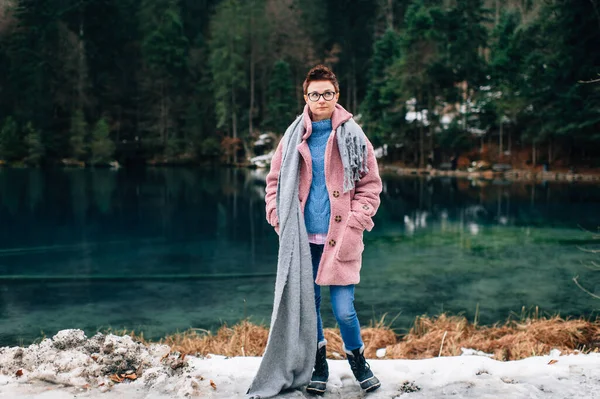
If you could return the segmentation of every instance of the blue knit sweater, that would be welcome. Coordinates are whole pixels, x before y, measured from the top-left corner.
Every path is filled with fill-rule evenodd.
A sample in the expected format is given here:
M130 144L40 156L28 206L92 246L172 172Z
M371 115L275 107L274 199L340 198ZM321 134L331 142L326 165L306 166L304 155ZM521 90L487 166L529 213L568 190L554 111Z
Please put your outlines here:
M324 161L326 145L332 129L332 124L331 119L328 119L312 123L312 132L307 141L310 150L312 161L312 181L308 198L305 207L304 215L307 232L310 234L327 233L328 231L330 215L330 204L325 179Z

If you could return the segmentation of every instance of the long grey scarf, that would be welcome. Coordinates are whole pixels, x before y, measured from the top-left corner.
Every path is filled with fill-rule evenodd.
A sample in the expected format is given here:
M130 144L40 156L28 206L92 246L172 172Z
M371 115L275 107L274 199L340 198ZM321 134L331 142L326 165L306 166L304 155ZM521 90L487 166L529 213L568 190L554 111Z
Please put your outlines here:
M306 228L298 196L300 156L296 146L301 143L303 134L303 117L299 116L288 128L283 138L282 160L276 197L280 230L279 237L280 241L273 310L267 346L257 373L247 393L248 397L257 399L272 397L284 390L300 388L310 382L317 346L317 329L311 256ZM344 191L346 191L346 180L351 190L362 173L366 173L366 139L360 127L353 121L345 129L343 124L336 132L345 171Z
M355 187L355 182L359 180L364 174L368 173L367 156L368 152L366 136L359 125L352 119L350 119L336 130L336 136L339 150L344 168L344 175L343 192L349 191Z

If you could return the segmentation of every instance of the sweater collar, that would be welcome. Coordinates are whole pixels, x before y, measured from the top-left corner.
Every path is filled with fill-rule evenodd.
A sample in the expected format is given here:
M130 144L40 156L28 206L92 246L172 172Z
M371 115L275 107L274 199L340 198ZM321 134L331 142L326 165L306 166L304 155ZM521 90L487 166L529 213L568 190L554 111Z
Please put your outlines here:
M340 125L346 122L354 116L346 110L340 105L336 104L334 111L331 118L332 128L333 130L337 130ZM303 140L307 140L310 136L312 132L312 121L311 119L308 105L305 105L303 113L304 125L305 132L302 138Z

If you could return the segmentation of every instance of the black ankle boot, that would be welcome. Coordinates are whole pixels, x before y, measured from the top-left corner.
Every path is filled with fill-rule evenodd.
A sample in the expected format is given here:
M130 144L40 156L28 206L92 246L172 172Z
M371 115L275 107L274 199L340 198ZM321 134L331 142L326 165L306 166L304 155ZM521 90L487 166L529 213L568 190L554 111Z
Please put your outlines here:
M376 378L372 372L368 363L367 363L363 354L364 350L364 345L363 347L350 351L345 350L349 364L354 375L363 390L370 392L374 391L380 387L381 385L380 381Z
M313 373L309 384L306 389L309 393L320 395L323 395L326 390L326 383L328 379L329 374L328 367L326 359L326 346L324 345L317 350L315 364Z

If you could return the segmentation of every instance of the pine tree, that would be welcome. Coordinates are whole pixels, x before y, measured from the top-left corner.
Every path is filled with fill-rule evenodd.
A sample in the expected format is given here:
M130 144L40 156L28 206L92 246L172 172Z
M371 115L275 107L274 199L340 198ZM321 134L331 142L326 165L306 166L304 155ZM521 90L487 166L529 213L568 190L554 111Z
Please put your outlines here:
M92 134L92 139L90 147L91 151L91 161L93 165L107 164L114 160L115 145L110 137L110 129L105 119L101 118L94 127Z
M184 104L180 101L177 94L181 89L180 82L186 68L188 45L188 41L184 34L181 10L176 0L143 0L140 7L141 48L144 68L140 76L140 80L144 102L150 112L142 114L141 129L149 134L144 138L151 143L151 139L165 150L174 148L167 143L179 140L179 127L177 115L184 110Z
M389 29L375 42L369 75L366 97L361 106L362 121L363 127L373 139L376 146L393 141L394 132L398 127L397 120L402 117L402 106L398 107L398 99L392 90L387 90L389 74L389 68L400 56L400 37L393 29Z
M280 134L284 133L296 114L297 108L294 94L295 94L293 83L291 79L291 71L288 63L283 60L279 60L274 65L268 88L268 117L265 122L264 126Z
M8 61L8 74L4 77L2 97L11 98L11 114L16 122L22 125L30 121L37 126L45 129L50 128L54 120L54 112L55 90L53 86L52 78L59 75L56 70L59 39L59 30L56 16L58 5L50 0L42 0L36 1L27 0L14 3L12 14L14 18L14 25L8 37L3 39ZM59 152L62 144L60 138L53 129L48 129L52 136L47 139L52 146L51 151ZM19 156L25 155L19 150Z
M524 67L524 54L520 48L522 40L521 17L519 11L508 11L501 14L498 18L498 22L494 30L491 45L491 51L490 68L493 90L500 94L493 100L497 114L499 156L502 157L505 147L510 153L512 145L512 139L510 134L506 138L504 127L507 121L514 125L517 121L518 114L524 107L525 99L521 91L525 83L521 71Z
M7 162L12 162L22 160L25 154L25 149L23 141L20 136L16 121L11 117L7 117L4 121L0 130L0 159L1 159Z
M204 151L204 141L214 134L215 116L213 104L214 98L212 90L212 80L208 60L208 47L203 34L198 34L190 49L190 55L187 63L188 71L185 85L187 86L189 91L185 94L188 99L188 104L185 110L183 120L183 150L197 159L202 159Z
M43 144L41 135L40 131L34 128L33 124L30 122L26 124L24 130L25 138L25 142L27 149L27 155L25 161L28 165L35 166L40 166L40 165L45 153L45 149Z
M425 130L427 126L425 120L429 121L430 150L432 150L434 130L431 123L435 117L437 91L440 85L434 78L438 75L432 73L434 67L442 64L443 53L439 50L442 36L438 27L444 21L438 8L428 5L426 0L415 0L408 9L405 16L405 22L406 26L402 36L401 55L390 68L389 90L396 94L402 104L410 100L417 116L414 122L413 132L407 136L407 141L417 143L415 157L420 167L424 167L426 156Z
M547 4L541 9L539 18L527 26L523 34L520 50L525 55L522 72L527 78L522 90L528 100L523 119L524 132L527 140L533 144L532 159L535 164L537 157L536 146L545 142L549 153L545 158L551 162L560 147L564 147L569 158L574 147L579 147L583 154L591 144L599 144L600 137L596 130L600 120L600 89L598 85L581 83L597 78L599 73L600 57L597 51L591 51L600 41L600 19L592 1L575 3L562 0L557 0Z
M73 115L71 119L70 141L71 151L70 150L71 157L79 161L87 161L89 156L88 139L88 127L83 112L79 108Z
M215 109L217 120L217 127L226 129L233 138L237 139L239 135L239 121L242 109L241 102L248 81L245 54L247 54L248 42L245 37L246 16L243 11L243 6L239 0L224 0L217 8L211 23L211 39L209 43L210 53L209 59L212 75L215 100Z

